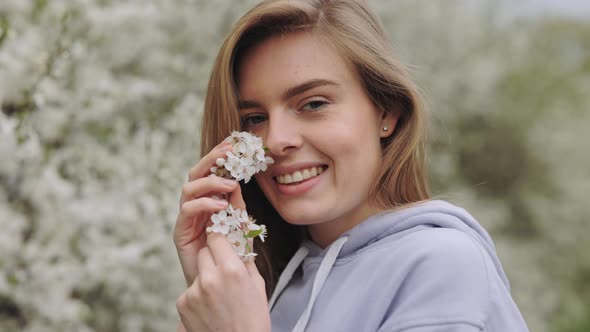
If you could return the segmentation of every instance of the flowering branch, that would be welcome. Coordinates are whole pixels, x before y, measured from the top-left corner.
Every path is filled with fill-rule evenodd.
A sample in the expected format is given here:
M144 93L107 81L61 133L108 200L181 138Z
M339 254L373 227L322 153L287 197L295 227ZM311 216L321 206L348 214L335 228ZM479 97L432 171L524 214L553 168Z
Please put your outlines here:
M230 204L226 209L212 215L211 219L214 224L206 229L208 233L214 232L225 235L231 245L234 252L244 260L250 259L256 255L253 251L251 239L258 237L263 241L266 235L266 226L255 224L255 220L247 214L246 210L235 208Z
M216 161L216 165L210 169L212 174L226 178L232 178L238 181L244 180L245 183L249 182L253 175L261 171L265 171L268 164L272 164L274 161L271 157L265 156L265 150L262 144L262 139L246 132L239 132L235 131L225 140L233 144L233 150L226 153L227 159L219 158ZM257 255L253 252L252 243L254 238L259 237L263 242L266 235L266 225L255 225L255 220L247 214L246 210L235 208L230 204L226 209L212 215L211 220L213 224L205 230L209 233L213 232L225 235L232 247L235 253L244 261L252 259Z

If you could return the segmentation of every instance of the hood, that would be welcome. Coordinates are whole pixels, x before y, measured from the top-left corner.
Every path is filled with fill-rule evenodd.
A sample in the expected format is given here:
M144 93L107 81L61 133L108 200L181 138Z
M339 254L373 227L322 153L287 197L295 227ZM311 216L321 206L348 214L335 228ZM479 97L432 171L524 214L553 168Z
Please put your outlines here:
M338 253L337 259L353 256L386 237L390 241L392 236L401 238L408 233L416 231L416 227L422 227L426 228L437 227L455 229L468 235L478 242L486 251L491 258L497 270L505 285L509 288L509 283L496 253L495 247L491 238L485 229L464 209L447 202L438 199L419 203L401 210L385 211L370 217L339 237L339 239L348 238ZM309 239L302 244L308 251L307 258L324 258L330 247L323 249Z

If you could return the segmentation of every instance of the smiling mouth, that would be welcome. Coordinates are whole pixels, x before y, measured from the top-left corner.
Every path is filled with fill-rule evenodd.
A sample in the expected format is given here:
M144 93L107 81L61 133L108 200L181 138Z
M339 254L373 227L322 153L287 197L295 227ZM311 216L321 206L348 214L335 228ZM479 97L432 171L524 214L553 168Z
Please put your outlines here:
M284 174L273 177L274 180L280 184L296 184L317 176L321 174L325 170L329 167L323 165L322 166L312 167L299 170L292 173Z

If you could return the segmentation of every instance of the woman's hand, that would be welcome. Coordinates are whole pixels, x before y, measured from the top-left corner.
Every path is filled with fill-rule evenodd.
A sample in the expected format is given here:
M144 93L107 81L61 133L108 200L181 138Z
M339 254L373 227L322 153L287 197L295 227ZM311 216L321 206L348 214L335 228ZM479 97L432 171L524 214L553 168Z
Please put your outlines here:
M216 233L209 233L207 237L207 246L198 251L197 262L199 273L192 284L177 300L177 308L181 318L183 327L189 332L202 331L270 331L271 327L264 281L253 262L249 261L245 263L235 254L224 236Z
M211 167L215 165L216 159L226 157L225 153L232 150L231 144L222 142L203 158L189 171L189 182L183 185L180 199L179 210L173 234L173 238L187 285L190 286L198 273L197 262L197 253L206 246L206 227L212 213L225 209L228 205L228 201L211 198L211 196L219 196L223 193L230 193L239 189L239 185L236 181L215 176L209 177ZM232 198L244 202L239 193Z

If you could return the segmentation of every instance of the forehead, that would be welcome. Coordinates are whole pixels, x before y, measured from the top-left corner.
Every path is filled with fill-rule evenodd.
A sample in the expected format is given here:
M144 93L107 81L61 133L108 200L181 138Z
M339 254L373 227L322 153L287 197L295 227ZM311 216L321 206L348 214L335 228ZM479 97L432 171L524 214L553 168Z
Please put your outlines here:
M336 50L311 32L303 31L271 37L246 52L238 62L237 75L238 88L242 97L248 96L269 95L311 79L327 79L337 82L342 85L354 83L354 76L344 60Z

